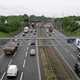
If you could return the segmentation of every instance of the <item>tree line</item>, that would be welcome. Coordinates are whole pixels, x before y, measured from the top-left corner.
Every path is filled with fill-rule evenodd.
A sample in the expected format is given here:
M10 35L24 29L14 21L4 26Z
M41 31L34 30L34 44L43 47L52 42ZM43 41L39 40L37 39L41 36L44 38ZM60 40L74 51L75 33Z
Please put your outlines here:
M22 30L24 26L29 26L30 22L35 21L47 21L45 20L50 19L44 16L37 16L33 15L29 16L26 14L23 15L13 16L0 16L0 32L10 33L13 32L20 30Z
M55 23L57 27L58 30L61 31L67 35L75 35L73 36L78 35L76 36L80 35L80 23L79 25L80 20L80 16L69 16L67 17L59 18L55 18Z

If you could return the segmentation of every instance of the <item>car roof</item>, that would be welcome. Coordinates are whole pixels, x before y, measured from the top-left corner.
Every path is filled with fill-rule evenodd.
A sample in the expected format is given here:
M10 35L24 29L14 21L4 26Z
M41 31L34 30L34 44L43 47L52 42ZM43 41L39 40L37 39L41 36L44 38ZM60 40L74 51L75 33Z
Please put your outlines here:
M11 68L12 67L17 67L17 65L7 65Z
M35 49L31 49L31 53L35 53Z
M17 65L9 65L7 73L8 71L8 73L12 72L16 72L17 70Z

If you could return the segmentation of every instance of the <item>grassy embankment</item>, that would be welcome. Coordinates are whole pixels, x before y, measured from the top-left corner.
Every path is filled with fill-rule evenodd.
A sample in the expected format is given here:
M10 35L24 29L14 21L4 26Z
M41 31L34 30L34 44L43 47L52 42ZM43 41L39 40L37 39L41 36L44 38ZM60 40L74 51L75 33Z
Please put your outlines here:
M17 33L21 31L23 26L24 20L24 16L6 16L8 17L4 16L0 16L0 37L8 37L12 36Z

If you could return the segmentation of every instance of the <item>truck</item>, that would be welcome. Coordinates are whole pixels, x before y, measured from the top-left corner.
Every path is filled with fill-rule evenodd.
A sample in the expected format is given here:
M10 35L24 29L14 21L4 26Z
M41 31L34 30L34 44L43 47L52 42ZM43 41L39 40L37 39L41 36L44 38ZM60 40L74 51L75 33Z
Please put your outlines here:
M24 28L24 33L28 33L29 29L27 26L25 27Z
M17 49L18 48L18 44L17 43L13 41L10 41L8 42L4 45L3 50L6 55L13 55Z

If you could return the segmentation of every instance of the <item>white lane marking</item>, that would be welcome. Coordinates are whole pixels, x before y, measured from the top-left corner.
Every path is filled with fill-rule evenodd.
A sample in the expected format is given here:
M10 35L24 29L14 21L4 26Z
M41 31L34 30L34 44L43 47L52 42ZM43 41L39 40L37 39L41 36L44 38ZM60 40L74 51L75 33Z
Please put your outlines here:
M30 46L30 43L28 43L28 46Z
M15 52L13 56L17 55L16 54Z
M23 76L23 72L22 71L20 78L20 80L22 80Z
M25 54L25 57L27 57L29 47L27 47L27 50Z
M24 69L25 65L26 60L24 59L23 67Z
M27 47L27 52L29 48L30 47Z
M26 51L25 57L27 57L27 53Z
M6 72L4 72L1 79L0 80L3 80L4 76L5 76Z
M41 75L39 62L39 58L38 51L39 53L38 49L37 44L38 46L37 42L38 43L36 39L36 51L37 55L36 53L37 57L37 62L38 70L39 80L41 80Z
M11 58L8 65L10 65L12 63L12 59Z
M77 60L75 59L77 58L73 55L71 55L73 59Z

